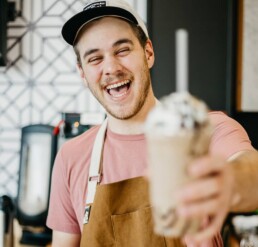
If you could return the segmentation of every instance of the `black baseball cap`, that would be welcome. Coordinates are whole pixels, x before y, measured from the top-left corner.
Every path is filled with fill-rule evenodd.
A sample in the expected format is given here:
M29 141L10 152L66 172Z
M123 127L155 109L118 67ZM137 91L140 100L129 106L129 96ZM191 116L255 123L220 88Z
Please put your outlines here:
M87 0L86 5L83 10L69 19L64 25L62 29L62 35L65 41L69 44L73 46L78 34L84 25L96 19L107 16L112 16L122 18L127 20L133 23L141 28L147 37L149 37L148 32L146 26L143 21L137 13L126 1L122 0L107 0L103 1L91 0Z

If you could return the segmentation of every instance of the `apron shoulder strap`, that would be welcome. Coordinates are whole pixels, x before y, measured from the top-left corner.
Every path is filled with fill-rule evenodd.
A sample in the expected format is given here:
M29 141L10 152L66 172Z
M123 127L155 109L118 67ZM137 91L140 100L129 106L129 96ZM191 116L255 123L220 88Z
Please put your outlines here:
M88 183L86 199L86 205L89 204L93 203L97 185L101 180L101 169L102 157L104 142L106 132L107 124L107 119L105 119L100 128L96 136L92 152L90 165L89 172Z

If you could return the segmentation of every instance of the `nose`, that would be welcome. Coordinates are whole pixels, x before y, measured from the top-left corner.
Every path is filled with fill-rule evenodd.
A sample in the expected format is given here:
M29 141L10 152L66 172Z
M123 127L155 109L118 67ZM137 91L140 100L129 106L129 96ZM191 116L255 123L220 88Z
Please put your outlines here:
M117 73L122 71L122 66L120 61L114 56L107 56L104 61L103 66L103 71L104 75L113 75L117 74Z

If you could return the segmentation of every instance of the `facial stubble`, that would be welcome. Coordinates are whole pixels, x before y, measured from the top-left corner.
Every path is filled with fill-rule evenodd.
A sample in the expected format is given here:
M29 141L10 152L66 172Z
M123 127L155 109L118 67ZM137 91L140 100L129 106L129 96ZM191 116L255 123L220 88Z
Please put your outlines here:
M88 85L91 92L102 106L103 106L107 113L109 114L116 119L125 120L132 118L138 114L143 107L150 91L151 86L151 82L149 69L146 60L144 64L144 65L140 74L141 74L141 78L140 78L139 82L135 82L132 78L132 83L131 87L135 87L134 83L139 83L140 88L136 90L141 93L137 93L137 97L134 101L132 107L131 105L129 110L123 110L123 104L120 104L119 108L121 108L118 113L118 111L114 109L110 105L105 102L104 98L100 97L97 92L97 91L93 89L94 88L89 85Z

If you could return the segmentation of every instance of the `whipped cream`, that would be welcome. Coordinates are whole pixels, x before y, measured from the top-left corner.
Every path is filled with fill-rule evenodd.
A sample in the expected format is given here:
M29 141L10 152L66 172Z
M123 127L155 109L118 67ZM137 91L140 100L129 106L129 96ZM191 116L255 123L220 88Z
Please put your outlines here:
M183 130L193 130L199 127L208 123L208 108L206 104L202 101L189 94L188 92L181 92L179 93L172 93L168 96L164 96L160 101L150 112L147 118L145 123L144 128L146 134L152 134L165 136L169 136L177 134Z

